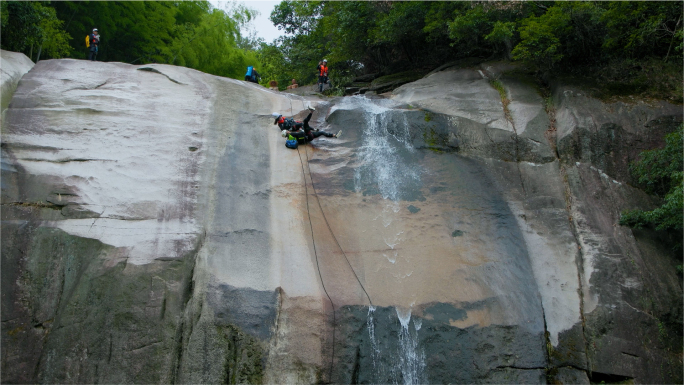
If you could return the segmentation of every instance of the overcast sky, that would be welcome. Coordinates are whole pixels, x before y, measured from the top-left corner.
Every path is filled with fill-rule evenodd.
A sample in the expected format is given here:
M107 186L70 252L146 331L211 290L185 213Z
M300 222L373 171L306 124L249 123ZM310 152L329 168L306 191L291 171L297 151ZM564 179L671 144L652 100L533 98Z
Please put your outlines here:
M225 1L211 0L210 3L217 8L223 9L230 8L232 2L245 5L246 7L257 11L260 13L251 23L251 31L242 31L246 35L250 34L252 31L256 31L257 37L262 37L268 43L272 43L273 40L282 35L284 35L283 31L278 30L269 19L268 19L273 9L280 1L261 0L241 1Z

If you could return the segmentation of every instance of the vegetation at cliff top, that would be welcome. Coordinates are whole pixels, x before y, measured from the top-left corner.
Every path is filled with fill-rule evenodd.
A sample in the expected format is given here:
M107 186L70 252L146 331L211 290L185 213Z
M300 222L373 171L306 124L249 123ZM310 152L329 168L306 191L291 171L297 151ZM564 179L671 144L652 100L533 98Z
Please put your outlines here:
M639 159L631 164L630 169L638 183L647 192L662 197L664 201L663 205L651 211L635 210L628 210L623 212L619 224L637 228L651 226L659 230L672 230L682 232L684 220L683 214L684 210L683 175L684 166L683 135L684 125L680 125L676 131L666 136L666 144L664 148L645 151L640 154Z
M85 36L97 27L102 38L97 57L98 61L115 61L135 64L158 63L181 65L212 74L235 78L242 78L248 65L259 65L256 52L257 41L241 35L240 28L251 20L254 12L242 6L236 6L226 11L215 9L206 1L66 1L40 2L2 1L0 7L2 18L2 49L23 52L33 60L67 57L81 59L86 59Z
M226 10L215 9L206 1L119 1L54 1L36 2L0 1L2 20L2 49L25 52L33 60L64 57L86 58L84 37L96 26L103 38L97 60L142 64L155 62L186 66L217 75L242 79L247 65L254 65L263 77L263 84L276 79L283 88L294 77L301 84L316 83L316 64L325 57L328 61L333 81L368 74L385 75L413 70L426 72L451 61L475 57L483 60L506 59L522 62L541 78L564 76L583 77L596 86L598 95L633 94L682 101L682 55L684 40L681 2L635 1L616 2L584 1L571 2L537 1L510 2L504 1L302 1L284 0L270 14L270 20L287 34L270 45L257 38L243 36L240 31L255 13L242 5Z
M610 92L610 87L620 94L640 93L682 102L682 79L681 68L683 43L681 2L563 2L541 1L508 2L502 1L442 2L392 1L370 2L356 1L330 2L284 0L271 13L271 21L287 34L272 45L262 44L262 54L267 58L270 52L278 57L263 72L265 76L281 81L297 78L301 84L315 83L315 67L319 60L326 57L331 69L331 79L341 79L369 73L388 74L414 69L431 70L445 63L469 57L478 57L483 60L506 59L521 61L541 77L563 75L591 77L595 83L601 83L600 92Z

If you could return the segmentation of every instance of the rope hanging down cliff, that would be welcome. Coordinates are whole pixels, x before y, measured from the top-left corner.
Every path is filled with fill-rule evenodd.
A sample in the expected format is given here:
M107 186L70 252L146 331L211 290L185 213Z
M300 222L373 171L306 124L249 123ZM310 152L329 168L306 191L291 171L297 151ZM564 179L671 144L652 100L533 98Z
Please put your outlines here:
M315 241L312 223L310 215L308 193L308 187L306 181L306 177L301 156L301 152L297 149L299 155L301 167L305 185L306 196L307 212L310 225L312 240L316 262L320 280L325 293L329 300L331 304L333 311L333 336L332 347L331 360L329 372L329 382L332 383L332 374L335 350L335 340L336 318L335 307L333 301L328 293L326 288L321 274L317 251ZM312 188L313 186L313 178L312 181ZM307 157L308 160L308 154Z
M340 244L328 221L317 194L314 183L313 178L311 175L308 152L305 147L305 151L307 159L307 166L309 170L309 173L314 194L317 198L318 205L327 227L335 242L342 253L351 270L360 286L364 292L366 296L369 301L370 306L374 306L373 305L372 301L364 286L361 282L359 278L351 264L346 254ZM300 156L300 164L301 162L301 154ZM308 197L307 199L307 205L308 203Z

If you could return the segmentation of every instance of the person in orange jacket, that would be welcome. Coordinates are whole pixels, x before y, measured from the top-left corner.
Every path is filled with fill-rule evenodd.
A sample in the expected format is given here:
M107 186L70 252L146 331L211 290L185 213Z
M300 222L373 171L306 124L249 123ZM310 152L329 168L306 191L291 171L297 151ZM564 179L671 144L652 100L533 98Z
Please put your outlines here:
M323 61L319 62L319 66L318 64L317 69L319 75L318 82L318 86L319 92L323 92L323 84L327 84L328 82L328 73L329 69L327 65L327 61L325 58Z

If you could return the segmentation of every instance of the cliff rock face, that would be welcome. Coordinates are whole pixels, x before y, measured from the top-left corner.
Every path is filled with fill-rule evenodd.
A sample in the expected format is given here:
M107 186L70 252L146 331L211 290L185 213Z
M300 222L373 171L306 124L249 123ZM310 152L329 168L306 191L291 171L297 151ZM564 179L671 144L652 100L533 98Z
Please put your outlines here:
M347 97L328 102L270 91L257 85L166 65L139 66L71 60L42 60L21 80L2 122L2 382L287 383L344 382L367 383L522 383L612 381L681 382L682 289L669 250L652 234L617 226L620 209L655 206L658 202L631 186L627 166L640 150L653 147L683 120L680 105L600 102L571 87L555 86L552 101L544 100L525 76L508 74L502 64L440 71L396 89L390 98ZM308 103L317 107L310 125L329 132L344 131L340 139L322 137L296 150L286 149L270 114L274 111L304 119Z
M4 111L7 107L20 79L26 73L34 66L34 63L27 57L23 54L9 51L0 50L0 70L1 74L0 81L1 81L0 86L1 91L0 98L1 102L0 107L0 111Z

